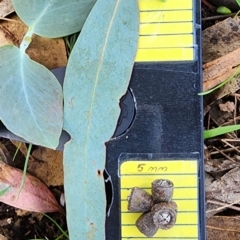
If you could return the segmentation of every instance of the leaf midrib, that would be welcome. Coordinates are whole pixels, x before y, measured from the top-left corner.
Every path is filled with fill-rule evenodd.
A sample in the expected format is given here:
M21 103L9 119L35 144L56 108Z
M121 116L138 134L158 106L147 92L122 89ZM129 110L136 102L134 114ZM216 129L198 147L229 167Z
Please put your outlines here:
M89 136L91 121L91 117L93 109L95 99L96 95L96 91L99 80L99 75L101 68L102 70L102 65L104 57L106 51L106 47L108 43L109 39L109 37L112 27L114 18L115 18L119 4L121 0L117 0L112 17L110 21L109 27L107 31L106 36L102 50L101 56L99 62L99 66L96 75L96 77L91 98L90 105L90 109L88 118L88 122L86 132L86 139L84 147L84 160L83 158L84 166L84 179L86 179L87 171L87 166L86 161L88 160L87 157L88 153L87 152L87 148L89 140ZM84 186L84 195L82 196L87 196L87 188L88 188L85 183Z
M26 86L24 78L24 58L29 57L24 55L26 54L20 53L21 57L20 58L20 69L21 79L22 87L25 99L26 99L26 101L28 108L30 111L32 118L36 124L37 128L43 133L42 130L42 129L39 125L36 118L34 113L33 113L31 105L29 101L28 95L26 90ZM42 134L43 138L47 140L45 141L49 142L47 138L46 137L46 135L44 134ZM28 60L27 58L26 60Z
M31 31L34 32L35 25L36 26L40 21L45 14L49 7L52 3L52 0L50 0L46 6L40 13L39 15L32 24L33 25L29 26L29 29L33 30Z
M86 139L84 149L84 156L88 155L87 154L86 147L89 140L89 137L91 117L93 109L94 103L96 96L96 90L98 85L99 79L99 75L101 68L102 70L102 65L104 57L106 51L106 47L109 39L109 35L112 28L113 20L115 18L117 10L119 3L122 0L117 0L111 20L109 26L104 43L102 50L101 57L99 61L99 66L96 75L96 79L94 84L93 91L91 98L90 105L90 109L89 114L87 127L86 134ZM86 157L83 158L86 159ZM86 167L86 164L85 165Z

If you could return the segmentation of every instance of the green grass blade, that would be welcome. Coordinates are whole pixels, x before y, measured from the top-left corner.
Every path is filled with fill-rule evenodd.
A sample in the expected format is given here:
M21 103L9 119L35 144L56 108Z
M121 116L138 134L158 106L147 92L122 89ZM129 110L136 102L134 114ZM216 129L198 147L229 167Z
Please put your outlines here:
M32 144L29 144L29 146L27 152L26 158L25 160L23 173L22 178L21 184L19 189L18 196L19 198L19 195L24 185L26 175L28 163L30 155L31 150L32 148Z
M224 134L238 130L240 130L240 124L236 125L233 125L229 126L219 127L214 129L206 130L204 132L204 139L206 139L218 136Z
M66 233L67 235L67 231L65 231L65 232L60 235L60 236L55 239L55 240L59 240L62 239L63 235L64 237ZM65 233L65 234L64 235L64 233Z
M240 0L235 0L237 3L240 8Z
M62 229L56 221L46 214L43 213L43 215L53 222L61 232L68 240L69 238L69 237L66 232Z
M21 141L18 145L18 146L13 157L13 161L14 161L17 155L17 153L18 153L22 143Z

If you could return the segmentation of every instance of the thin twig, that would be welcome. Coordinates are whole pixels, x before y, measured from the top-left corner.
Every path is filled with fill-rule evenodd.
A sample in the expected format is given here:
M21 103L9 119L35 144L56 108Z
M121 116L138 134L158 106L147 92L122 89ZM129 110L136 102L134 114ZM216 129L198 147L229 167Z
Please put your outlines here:
M213 146L213 148L217 150L218 152L219 150L219 154L220 153L229 160L235 163L237 162L231 158L222 151L219 149Z
M234 114L233 118L235 126L236 124L236 114L237 102L237 98L235 95L235 103Z
M236 150L239 154L240 152L240 150L236 147L229 143L223 139L221 139L222 142L231 147L231 149L232 149Z
M223 149L222 152L229 152L235 149L231 148L227 148L229 149ZM209 153L211 154L209 155L214 155L219 154L219 151L214 151ZM221 140L222 140L222 139L221 138Z
M210 129L210 124L211 118L209 113L208 116L208 125L207 123L208 128L206 129Z
M203 3L213 12L215 12L216 11L216 7L215 7L212 5L206 0L202 0L202 4Z
M231 142L240 142L240 139L225 139L226 141Z
M217 205L224 206L227 204L217 201L211 200L207 200L207 203L211 203ZM228 208L238 211L240 211L240 208L235 206L229 206Z
M240 97L240 94L236 93L231 93L230 96L236 97ZM239 99L238 98L238 100L239 100Z
M233 232L240 233L240 231L232 229L228 229L220 228L212 226L206 225L207 228L217 230L224 231Z
M3 20L12 22L16 22L20 23L20 21L7 18L1 17L0 16L0 20Z
M223 206L216 209L206 211L206 213L208 213L218 211L223 210L230 207L231 206L232 206L239 203L240 201L240 199L238 199L238 200L230 204L227 204Z
M239 116L234 119L229 120L229 121L222 124L219 126L224 126L229 125L233 123L235 122L233 121L240 120L240 116ZM237 137L236 136L236 138L237 138Z
M203 18L202 17L202 21L216 20L221 19L227 18L230 17L234 16L238 13L230 13L232 14L224 15L220 15L214 16Z

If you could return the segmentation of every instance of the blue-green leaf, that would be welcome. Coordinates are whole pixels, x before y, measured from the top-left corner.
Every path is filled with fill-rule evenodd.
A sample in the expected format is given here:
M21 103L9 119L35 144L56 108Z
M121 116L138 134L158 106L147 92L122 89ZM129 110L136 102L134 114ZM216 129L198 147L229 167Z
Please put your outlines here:
M89 13L96 1L97 0L12 0L14 8L18 15L27 26L30 27L31 31L41 36L54 38L71 34L80 30L82 27Z
M9 130L15 134L34 144L45 146L51 148L56 148L58 144L59 139L62 129L63 121L62 98L62 91L61 86L53 74L43 66L31 60L26 54L22 52L15 46L8 45L0 48L0 94L1 98L0 105L0 119Z
M72 51L67 68L64 84L64 127L71 136L70 142L65 145L64 152L64 182L67 212L67 217L70 239L75 240L105 240L105 226L106 200L103 173L105 166L105 142L109 140L114 132L118 117L120 112L119 103L119 99L126 91L130 78L137 48L139 21L138 0L98 0L90 14Z

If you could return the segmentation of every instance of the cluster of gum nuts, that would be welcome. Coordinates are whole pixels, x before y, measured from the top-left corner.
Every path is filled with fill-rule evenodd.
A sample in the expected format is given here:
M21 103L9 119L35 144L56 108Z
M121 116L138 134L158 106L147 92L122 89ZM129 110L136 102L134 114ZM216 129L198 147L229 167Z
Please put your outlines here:
M171 201L173 193L173 189L174 185L170 180L162 179L158 179L153 181L151 190L152 194L150 194L143 189L136 187L132 188L131 194L128 198L128 208L129 212L139 213L140 212L142 213L136 222L136 226L141 233L148 237L152 237L156 234L159 229L165 230L169 229L173 227L176 221L177 211L177 205L175 202Z

